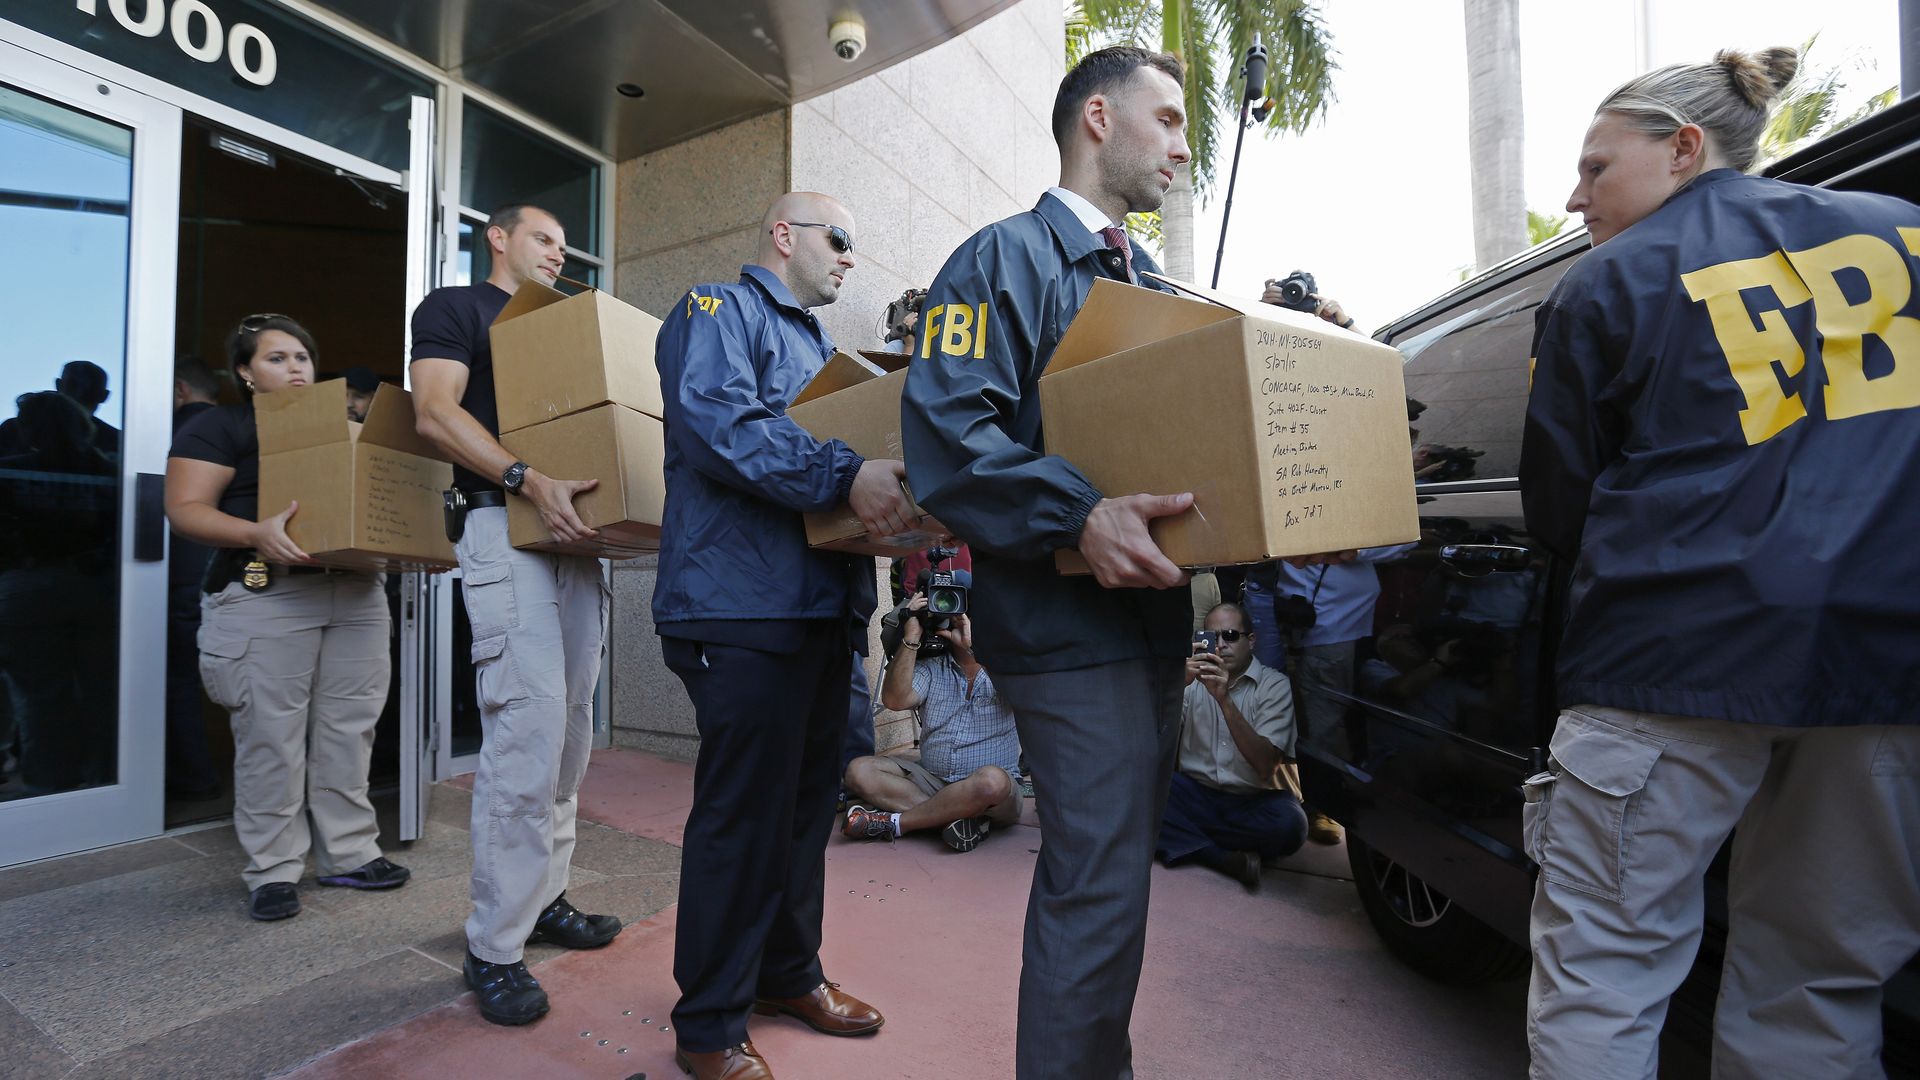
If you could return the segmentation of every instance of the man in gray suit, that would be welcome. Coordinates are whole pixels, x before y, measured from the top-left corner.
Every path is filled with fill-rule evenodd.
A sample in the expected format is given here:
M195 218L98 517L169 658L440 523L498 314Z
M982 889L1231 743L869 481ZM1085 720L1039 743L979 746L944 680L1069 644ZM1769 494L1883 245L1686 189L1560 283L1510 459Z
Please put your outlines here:
M976 587L969 607L977 655L1013 711L1036 787L1043 842L1030 896L1020 989L1017 1070L1020 1080L1131 1078L1128 1026L1144 950L1150 867L1174 756L1191 619L1186 576L1153 545L1146 522L1190 507L1191 494L1103 496L1069 461L1045 453L1036 383L1059 339L1099 277L1154 286L1134 272L1155 267L1120 227L1127 213L1158 208L1179 164L1188 160L1180 66L1174 57L1121 46L1090 54L1063 79L1052 116L1062 178L1030 211L980 230L952 255L930 289L903 400L903 436L911 491L975 552ZM1095 576L1064 578L1053 570L1053 551L1077 547Z

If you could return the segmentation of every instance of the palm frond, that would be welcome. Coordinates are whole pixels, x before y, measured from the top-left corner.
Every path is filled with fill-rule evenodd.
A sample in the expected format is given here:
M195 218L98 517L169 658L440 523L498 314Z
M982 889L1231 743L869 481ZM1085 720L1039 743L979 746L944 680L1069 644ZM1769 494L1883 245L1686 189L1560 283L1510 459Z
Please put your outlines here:
M1163 216L1160 210L1148 212L1128 214L1124 222L1127 232L1144 246L1159 248L1164 247L1165 241Z
M1527 213L1527 238L1529 245L1537 245L1560 234L1564 231L1569 221L1568 215L1543 212L1528 208Z
M1802 72L1780 95L1761 137L1758 165L1763 165L1787 156L1803 144L1846 127L1892 104L1897 98L1897 86L1873 95L1851 113L1841 117L1834 116L1847 85L1844 69L1838 66L1815 70L1805 62L1818 39L1817 33L1801 46ZM1854 63L1855 70L1864 71L1871 66Z
M1230 150L1242 95L1242 58L1255 40L1265 43L1270 58L1265 94L1276 104L1264 124L1264 133L1303 132L1325 116L1334 98L1333 79L1338 68L1330 34L1318 8L1309 0L1080 0L1069 9L1069 64L1096 48L1120 43L1167 50L1180 57L1187 70L1186 105L1189 115L1189 140L1193 153L1191 172L1196 198L1205 200L1228 163L1219 159ZM1086 32L1075 44L1074 14L1084 16Z

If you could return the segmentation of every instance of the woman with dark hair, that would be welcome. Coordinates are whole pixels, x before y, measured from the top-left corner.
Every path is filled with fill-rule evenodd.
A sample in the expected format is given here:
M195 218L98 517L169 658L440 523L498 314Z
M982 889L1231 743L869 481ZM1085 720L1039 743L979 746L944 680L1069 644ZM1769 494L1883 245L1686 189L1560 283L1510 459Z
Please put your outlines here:
M390 618L381 575L316 567L286 533L298 502L261 517L258 505L259 455L252 397L310 385L315 380L315 340L298 322L281 315L254 315L242 320L228 339L228 355L245 401L204 410L176 433L166 481L167 516L180 534L218 549L208 569L199 641L201 674L209 697L230 711L235 741L234 826L249 860L243 876L251 892L249 915L261 921L288 918L300 911L296 885L311 847L320 885L382 890L404 884L410 873L382 856L367 784L374 730L388 695Z
M1668 1000L1690 971L1702 938L1707 869L1732 833L1725 960L1714 1020L1715 1076L1880 1077L1883 987L1920 944L1920 549L1913 537L1920 477L1919 207L1881 194L1812 188L1749 174L1771 103L1798 69L1795 50L1773 49L1655 70L1618 88L1602 102L1587 132L1569 211L1582 213L1594 244L1540 306L1520 475L1527 523L1536 541L1573 562L1556 675L1560 709L1548 769L1525 782L1524 845L1540 868L1533 909L1528 1031L1534 1077L1654 1077Z

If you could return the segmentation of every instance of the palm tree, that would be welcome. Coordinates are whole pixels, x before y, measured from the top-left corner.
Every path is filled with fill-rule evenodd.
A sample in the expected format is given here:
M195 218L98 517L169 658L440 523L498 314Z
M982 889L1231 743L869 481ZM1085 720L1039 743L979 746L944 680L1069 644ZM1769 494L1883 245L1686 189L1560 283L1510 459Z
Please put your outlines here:
M1476 267L1486 268L1527 247L1527 212L1524 199L1523 138L1518 0L1464 0L1468 70L1468 130Z
M1165 240L1162 263L1172 277L1194 278L1193 199L1207 200L1216 183L1223 137L1220 119L1229 108L1236 117L1241 96L1240 59L1256 40L1266 46L1269 56L1268 92L1274 105L1264 124L1267 133L1302 132L1324 116L1333 99L1334 60L1331 38L1318 11L1305 0L1077 0L1068 9L1067 53L1069 66L1094 48L1118 44L1155 47L1178 56L1186 67L1186 104L1193 161L1179 170L1159 217Z

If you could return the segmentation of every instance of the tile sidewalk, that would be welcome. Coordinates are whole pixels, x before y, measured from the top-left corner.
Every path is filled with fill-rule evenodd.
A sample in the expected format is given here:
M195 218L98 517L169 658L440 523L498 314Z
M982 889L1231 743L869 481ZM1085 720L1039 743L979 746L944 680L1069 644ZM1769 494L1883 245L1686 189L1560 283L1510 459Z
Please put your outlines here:
M1417 976L1386 954L1360 912L1340 849L1312 848L1268 872L1257 896L1202 868L1156 869L1145 973L1134 1013L1135 1073L1144 1080L1236 1076L1268 1078L1516 1077L1526 1069L1520 1020L1525 986L1513 983L1471 990L1444 987ZM930 836L877 845L833 840L828 850L825 964L829 975L888 1014L886 1027L871 1039L828 1039L786 1018L754 1018L750 1033L779 1076L793 1080L929 1080L1011 1076L1022 917L1040 832L1025 825L996 833L971 854L955 855ZM482 1022L465 995L316 1059L291 1075L307 1080L379 1077L677 1078L667 1015L676 996L671 974L674 908L629 928L605 951L554 955L534 968L554 1000L554 1013L527 1029L502 1029ZM691 794L691 766L631 751L597 752L582 794L582 818L648 839L677 844Z

